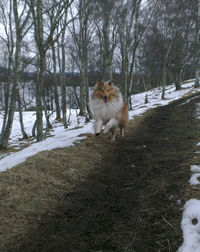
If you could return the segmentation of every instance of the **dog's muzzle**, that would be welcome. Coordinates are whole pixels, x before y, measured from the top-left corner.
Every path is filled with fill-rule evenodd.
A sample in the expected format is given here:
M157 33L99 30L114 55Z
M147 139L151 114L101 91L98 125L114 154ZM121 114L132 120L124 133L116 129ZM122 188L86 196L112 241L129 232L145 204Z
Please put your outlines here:
M105 95L103 98L104 103L107 103L108 99L107 95L106 97Z

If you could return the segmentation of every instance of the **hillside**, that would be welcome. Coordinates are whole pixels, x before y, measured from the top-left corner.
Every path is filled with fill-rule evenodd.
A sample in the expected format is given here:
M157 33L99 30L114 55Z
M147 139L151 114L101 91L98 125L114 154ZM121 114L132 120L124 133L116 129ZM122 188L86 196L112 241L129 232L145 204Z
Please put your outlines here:
M51 149L47 140L46 145L48 150L31 157L25 162L0 174L1 194L0 200L1 210L0 226L2 231L0 235L0 251L62 251L79 252L92 251L99 252L168 251L176 251L181 245L183 241L180 225L182 216L181 209L189 198L198 198L199 190L198 186L190 186L188 182L191 176L190 165L198 165L200 161L198 142L200 138L198 112L199 97L197 93L165 105L169 100L163 101L163 106L155 107L159 100L153 99L159 95L154 91L152 96L149 92L150 103L146 105L135 102L134 120L130 120L124 139L118 136L115 143L111 144L108 135L96 137L89 132L91 124L82 127L88 132L80 136L88 138L72 147L64 148L59 148L58 143ZM9 163L9 159L3 158L0 163L1 164ZM32 148L41 150L37 144L33 144ZM53 142L59 141L54 131L55 137ZM20 152L18 158L22 156L25 149ZM170 97L175 96L169 89ZM139 98L144 97L146 93L142 93ZM68 130L62 134L71 134ZM74 128L73 133L74 139L76 134ZM156 108L147 110L151 106ZM188 89L190 95L192 90ZM130 112L131 117L134 112Z

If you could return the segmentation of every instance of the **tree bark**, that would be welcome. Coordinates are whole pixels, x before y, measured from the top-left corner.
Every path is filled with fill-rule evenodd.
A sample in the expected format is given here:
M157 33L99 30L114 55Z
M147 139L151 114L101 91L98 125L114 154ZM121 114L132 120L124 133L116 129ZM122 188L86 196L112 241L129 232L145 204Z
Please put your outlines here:
M25 27L29 18L29 12L28 12L26 17L23 22L24 23L20 23L20 20L18 14L18 5L17 0L13 0L12 2L14 15L15 25L16 34L15 49L14 62L13 77L13 81L11 93L11 97L9 105L7 121L5 127L5 128L1 135L0 144L0 148L7 148L8 144L8 141L11 133L13 122L16 104L17 98L17 87L20 75L19 71L21 54L21 47L23 36L23 30Z
M19 118L20 125L21 131L23 138L24 139L28 139L28 136L25 131L24 127L23 118L23 114L21 104L21 100L20 96L19 89L17 89L18 101Z
M57 78L56 67L57 69L56 64L57 64L56 59L56 55L55 51L54 44L52 46L52 50L53 66L54 71L53 74L53 79L54 91L54 95L56 110L56 120L59 120L61 116L60 109L59 97L58 92Z

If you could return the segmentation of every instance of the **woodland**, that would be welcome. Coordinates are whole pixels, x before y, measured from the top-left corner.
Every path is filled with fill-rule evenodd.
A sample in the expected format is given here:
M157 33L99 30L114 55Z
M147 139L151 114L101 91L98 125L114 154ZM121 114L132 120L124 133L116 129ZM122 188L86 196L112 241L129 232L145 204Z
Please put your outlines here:
M148 90L158 86L162 87L162 94L161 99L165 99L165 86L173 82L177 90L181 89L181 82L186 79L195 78L195 86L199 87L200 53L200 3L196 0L103 0L99 1L94 0L0 0L0 112L3 116L3 122L0 131L0 148L7 149L15 112L19 112L20 118L21 130L24 138L28 137L23 126L23 111L29 109L36 111L36 119L33 125L32 135L36 137L38 142L45 138L44 129L44 120L48 128L52 128L49 118L54 111L56 115L56 120L63 122L64 129L68 127L66 112L68 108L75 108L79 110L79 115L85 116L86 120L90 120L92 116L89 104L91 88L95 85L97 79L108 80L112 79L116 85L120 87L124 99L132 110L130 99L132 94ZM34 107L27 106L30 95L34 101Z

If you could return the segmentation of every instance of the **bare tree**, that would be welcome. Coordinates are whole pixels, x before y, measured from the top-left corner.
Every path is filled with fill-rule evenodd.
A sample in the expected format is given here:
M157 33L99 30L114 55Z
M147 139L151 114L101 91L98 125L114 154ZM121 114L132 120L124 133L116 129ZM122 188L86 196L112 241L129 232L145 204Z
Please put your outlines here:
M58 58L60 73L61 94L62 100L62 116L64 128L66 128L68 127L67 120L67 114L66 116L67 111L66 92L66 77L65 79L66 64L65 45L65 38L66 30L64 29L63 28L60 39L58 42ZM66 12L63 18L60 22L60 26L62 30L62 27L66 27L67 19L67 12Z
M44 97L43 93L44 83L44 78L46 67L46 55L47 51L51 46L53 44L57 41L62 31L67 27L63 27L56 37L53 36L55 31L57 28L61 19L65 14L67 9L69 8L73 1L67 0L63 2L58 2L55 0L50 0L47 5L44 0L30 0L30 7L32 15L34 26L34 36L37 48L38 56L38 69L36 89L36 106L37 110L36 113L37 137L37 141L41 141L44 137L43 132L43 121L42 116L43 106L46 107L44 98L42 103L42 97ZM54 16L49 25L48 30L49 31L45 30L45 26L44 17L47 12L54 12ZM47 10L46 4L49 8ZM46 119L48 118L46 115Z
M198 0L197 3L197 12L195 16L195 43L196 47L195 64L195 87L199 87L200 86L200 82L199 77L200 79L200 1Z
M80 97L79 101L80 109L80 115L85 116L87 111L90 119L92 115L89 104L89 92L88 69L88 52L90 48L93 38L94 28L93 23L94 13L93 15L94 5L88 0L79 0L77 7L77 10L79 14L78 19L73 21L72 28L69 29L72 36L73 42L75 46L77 58L76 56L76 64L80 72Z
M13 122L15 109L17 98L17 87L20 76L20 66L21 52L22 40L29 30L31 26L32 25L28 23L30 15L30 11L28 10L27 9L27 4L23 2L20 3L22 7L22 11L19 15L19 2L16 0L10 0L9 4L13 7L12 8L14 14L15 34L15 47L13 63L13 72L12 87L10 97L7 120L6 123L5 128L1 135L0 143L0 147L3 148L7 148L8 144L8 140L11 133L12 126Z
M101 79L108 80L113 78L113 59L114 51L116 47L117 43L117 23L118 21L117 16L118 6L120 1L112 0L103 0L99 1L96 1L96 10L95 19L96 31L99 42L99 52L100 60L99 65L101 75Z
M8 6L8 2L2 0L0 3L0 22L4 29L5 37L1 36L0 34L1 39L6 46L6 51L4 55L7 55L4 57L6 62L5 66L7 69L7 78L5 87L4 91L5 95L5 105L3 122L1 131L1 135L4 132L7 120L8 115L9 101L10 97L11 79L13 63L14 44L13 25L12 26L13 19L12 12L13 12L12 8L12 4L9 4L9 6ZM8 9L8 13L7 15L6 9Z
M17 90L17 99L18 103L19 119L20 125L23 138L23 139L27 139L28 137L27 133L25 131L24 127L23 116L22 107L20 93L18 88Z
M119 23L118 26L119 39L120 61L121 79L122 85L121 83L123 96L127 104L129 103L129 108L131 108L131 104L130 97L132 89L134 73L135 69L136 55L138 48L147 29L153 15L157 6L158 1L152 1L148 7L142 6L142 0L129 0L124 4L123 2L120 9ZM140 15L145 11L145 18Z
M52 52L53 68L53 79L54 91L54 95L56 110L56 120L60 120L61 116L60 107L59 97L58 90L58 86L57 71L56 72L57 68L57 62L56 55L55 44L52 44Z

